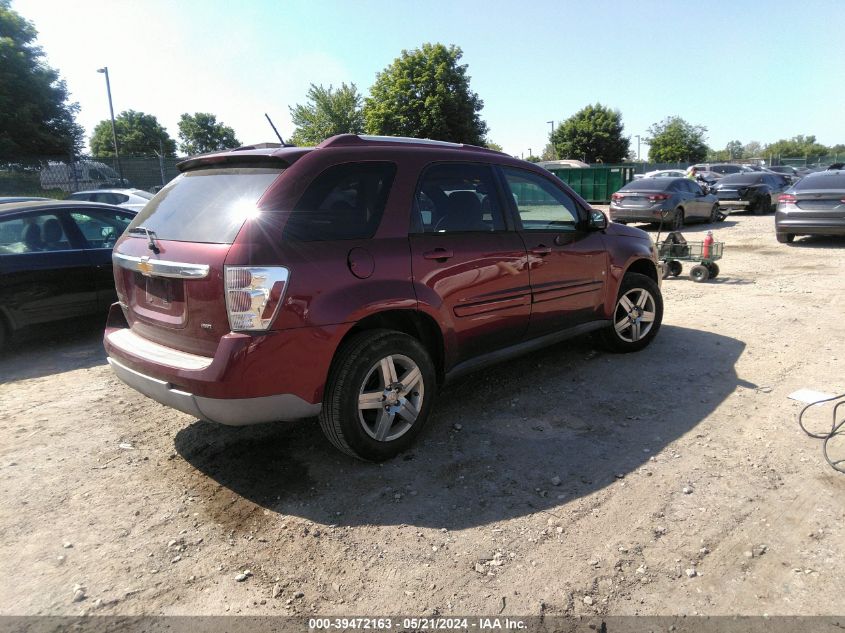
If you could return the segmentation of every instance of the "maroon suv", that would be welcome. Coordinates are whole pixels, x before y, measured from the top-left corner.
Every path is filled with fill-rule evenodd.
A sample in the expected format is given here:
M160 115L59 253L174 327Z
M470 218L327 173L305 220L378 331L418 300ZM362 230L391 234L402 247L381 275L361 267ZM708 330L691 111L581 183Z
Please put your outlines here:
M210 422L240 425L318 416L324 433L338 449L362 459L384 460L407 448L422 429L442 385L459 374L593 330L612 351L627 352L644 348L659 331L663 307L651 238L641 230L610 223L550 172L498 152L471 146L403 138L340 135L314 148L243 148L181 162L181 173L141 211L115 246L113 257L118 301L111 309L104 341L112 368L123 381L155 400Z

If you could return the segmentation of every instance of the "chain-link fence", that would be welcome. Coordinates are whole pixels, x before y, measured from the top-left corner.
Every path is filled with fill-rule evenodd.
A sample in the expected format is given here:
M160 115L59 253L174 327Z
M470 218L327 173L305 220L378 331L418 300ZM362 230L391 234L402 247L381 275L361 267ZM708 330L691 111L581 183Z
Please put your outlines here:
M832 164L845 162L845 154L833 154L824 156L787 157L777 156L770 157L770 164L777 165L789 165L795 167L806 167L811 168L826 167Z
M21 196L48 197L61 199L71 192L103 188L121 188L132 187L154 192L178 175L176 164L183 159L151 157L121 157L119 165L114 158L64 156L0 162L0 196Z

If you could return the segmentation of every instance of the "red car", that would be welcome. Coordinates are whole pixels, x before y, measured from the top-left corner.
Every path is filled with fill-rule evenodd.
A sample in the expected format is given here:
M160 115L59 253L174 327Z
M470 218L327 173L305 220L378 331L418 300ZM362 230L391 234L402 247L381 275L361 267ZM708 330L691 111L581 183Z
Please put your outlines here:
M364 460L384 460L407 448L422 429L442 384L456 376L579 334L595 331L611 350L625 352L641 350L654 338L661 324L663 308L657 262L650 237L641 230L610 223L550 172L498 152L471 146L413 139L340 135L314 148L245 148L191 159L180 164L181 175L154 197L118 241L113 256L118 302L112 306L104 340L110 363L121 380L155 400L210 422L239 425L318 416L325 435L338 449Z

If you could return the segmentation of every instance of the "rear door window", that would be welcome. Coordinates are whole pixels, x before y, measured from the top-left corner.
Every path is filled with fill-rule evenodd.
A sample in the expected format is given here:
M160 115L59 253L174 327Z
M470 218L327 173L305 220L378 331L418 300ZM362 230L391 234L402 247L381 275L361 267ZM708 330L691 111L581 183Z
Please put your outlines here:
M420 180L415 197L416 230L429 233L488 232L506 229L492 169L487 165L468 163L441 163L430 166Z
M284 230L284 238L302 241L321 241L363 239L371 238L375 233L381 220L396 170L395 164L388 162L364 162L336 165L318 175L305 192L291 213Z
M256 203L283 171L277 168L252 167L200 169L181 174L158 193L133 220L130 228L142 226L154 233L157 239L190 242L231 244L246 219L256 214Z

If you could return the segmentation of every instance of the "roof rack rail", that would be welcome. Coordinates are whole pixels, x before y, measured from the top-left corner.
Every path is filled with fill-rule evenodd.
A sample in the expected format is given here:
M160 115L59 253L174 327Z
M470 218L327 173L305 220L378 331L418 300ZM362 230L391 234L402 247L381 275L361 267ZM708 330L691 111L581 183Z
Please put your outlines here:
M362 146L376 144L400 144L419 145L459 149L466 149L476 151L500 152L483 147L446 141L408 137L349 134L342 134L328 138L316 147L321 148L351 146Z

